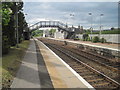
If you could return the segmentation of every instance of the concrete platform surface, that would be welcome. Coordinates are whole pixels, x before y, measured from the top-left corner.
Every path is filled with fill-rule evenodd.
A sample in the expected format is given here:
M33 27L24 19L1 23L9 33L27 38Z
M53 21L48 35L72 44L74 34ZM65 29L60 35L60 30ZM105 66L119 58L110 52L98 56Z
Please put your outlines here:
M15 79L14 80L11 86L11 88L41 88L40 83L39 77L38 70L37 60L36 49L35 45L34 40L31 40L28 50L26 51L26 55L24 57L20 68Z
M47 88L49 90L49 88L56 88L54 89L61 88L67 88L71 90L74 90L74 88L79 88L79 90L83 90L81 89L85 88L85 90L89 90L90 89L94 90L95 89L78 74L67 64L59 57L45 45L41 42L36 39L35 38L35 42L34 40L30 40L31 42L27 51L23 59L22 63L18 72L16 78L15 77L11 86L11 89L20 88L26 89L28 88L32 88L34 90L34 88L40 89L45 88Z
M55 89L56 88L78 88L95 89L88 83L79 75L67 64L52 51L45 45L40 41L36 39L35 40L37 43L39 47L41 54L42 55L49 73L52 83Z

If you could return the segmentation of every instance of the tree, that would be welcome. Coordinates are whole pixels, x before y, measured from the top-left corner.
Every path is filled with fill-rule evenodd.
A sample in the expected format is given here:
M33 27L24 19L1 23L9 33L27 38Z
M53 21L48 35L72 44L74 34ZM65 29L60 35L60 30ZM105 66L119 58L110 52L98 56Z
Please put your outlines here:
M32 36L43 36L43 30L36 30L32 32Z
M94 43L96 43L100 41L100 38L97 36L95 36L92 41Z
M89 35L85 33L84 35L83 33L83 40L86 41L88 40Z
M16 25L16 20L15 16L17 15L16 13L18 13L18 19L19 20L18 23L19 36L19 40L20 42L23 35L23 31L25 27L27 27L24 15L22 11L23 11L23 2L3 2L2 5L2 37L3 35L2 39L3 55L5 51L5 53L7 53L9 48L10 48L10 46L16 45L16 30L15 23Z
M56 31L56 29L50 29L49 33L50 33L51 36L53 36Z
M12 12L12 9L11 11L10 7L12 4L13 3L9 3L3 2L2 5L2 48L3 54L8 53L8 49L10 48L9 39L8 28L9 30L8 26L10 21L10 16Z
M12 9L11 11L10 7L12 4L13 3L9 3L3 2L2 5L2 25L7 26L10 20L10 14L12 13Z

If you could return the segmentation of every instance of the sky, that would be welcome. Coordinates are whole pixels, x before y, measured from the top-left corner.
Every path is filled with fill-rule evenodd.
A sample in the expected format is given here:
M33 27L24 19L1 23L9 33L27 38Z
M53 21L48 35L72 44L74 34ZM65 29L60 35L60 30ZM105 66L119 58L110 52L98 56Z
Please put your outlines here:
M104 14L105 15L101 16L101 23L103 27L103 29L110 29L112 27L118 27L118 3L116 2L24 2L24 13L28 15L25 16L28 23L29 25L34 24L40 21L47 20L53 20L60 21L64 23L67 23L70 27L71 25L75 26L79 26L78 25L82 26L86 29L90 28L92 22L92 27L96 30L98 30L100 27L100 14ZM92 15L87 14L89 13L92 13Z

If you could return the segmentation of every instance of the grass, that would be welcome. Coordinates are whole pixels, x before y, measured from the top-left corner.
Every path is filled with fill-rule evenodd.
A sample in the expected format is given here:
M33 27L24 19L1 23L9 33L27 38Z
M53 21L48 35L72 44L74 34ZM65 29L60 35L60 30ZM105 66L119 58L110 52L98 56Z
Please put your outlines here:
M23 41L20 45L19 43L19 48L13 47L11 47L9 53L8 54L3 56L2 59L2 68L1 66L2 70L2 87L5 88L9 88L13 80L16 75L17 72L19 68L23 57L27 48L28 48L29 42L30 41Z

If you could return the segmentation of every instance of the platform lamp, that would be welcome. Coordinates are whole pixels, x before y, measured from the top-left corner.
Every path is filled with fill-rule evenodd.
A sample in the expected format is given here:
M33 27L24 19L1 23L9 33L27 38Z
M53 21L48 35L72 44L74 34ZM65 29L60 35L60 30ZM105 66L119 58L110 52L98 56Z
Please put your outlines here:
M27 24L28 30L30 38L31 38L30 28L30 24L28 22ZM23 14L27 16L29 14L25 13Z
M24 15L28 16L27 15L29 14L24 13Z
M100 14L100 30L99 35L101 36L102 24L102 23L101 19L104 14ZM100 37L99 36L99 38L100 38Z
M23 14L27 16L29 14L25 13ZM30 24L28 22L28 27L30 27Z
M92 20L93 22L92 17L92 13L88 13L89 15L90 17L91 15L91 25L90 29L91 31L91 35L92 35L92 29L93 31L92 24ZM91 36L91 40L92 40L92 36Z
M66 28L68 28L68 24L66 22Z
M70 15L71 20L73 16L74 18L74 14L70 14Z
M118 22L120 22L120 0L118 3ZM120 30L120 23L118 23L118 30Z

